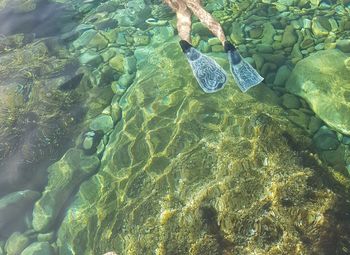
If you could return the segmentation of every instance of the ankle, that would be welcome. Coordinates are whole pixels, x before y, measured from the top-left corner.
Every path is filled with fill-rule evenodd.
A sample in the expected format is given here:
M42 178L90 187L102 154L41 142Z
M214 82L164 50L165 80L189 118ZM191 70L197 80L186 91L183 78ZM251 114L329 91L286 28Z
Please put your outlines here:
M227 41L226 42L225 40L224 45L225 52L231 51L235 51L236 49L236 48L231 42Z
M188 41L184 40L180 40L180 41L179 43L183 52L186 53L189 49L193 47Z

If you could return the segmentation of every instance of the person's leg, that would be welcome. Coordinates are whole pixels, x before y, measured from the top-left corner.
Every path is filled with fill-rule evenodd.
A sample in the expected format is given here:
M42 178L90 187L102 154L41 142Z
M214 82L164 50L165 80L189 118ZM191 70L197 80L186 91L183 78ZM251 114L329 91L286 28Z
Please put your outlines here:
M178 33L181 39L179 43L183 52L185 55L190 65L194 75L198 83L203 90L207 93L212 93L217 91L223 88L227 81L227 77L225 71L212 59L204 55L196 49L191 45L191 38L190 34L191 26L191 13L187 7L185 1L187 0L163 0L176 12L177 18L177 25Z
M208 27L209 30L221 41L224 46L225 38L224 32L221 26L211 15L211 14L206 11L201 5L199 0L185 0L186 2L187 7L191 10L196 17L198 17L201 22Z
M191 38L190 34L191 28L191 14L190 12L183 1L181 0L173 1L175 0L165 0L165 4L166 2L176 14L177 18L177 26L178 34L181 39L182 40L186 41L191 44Z

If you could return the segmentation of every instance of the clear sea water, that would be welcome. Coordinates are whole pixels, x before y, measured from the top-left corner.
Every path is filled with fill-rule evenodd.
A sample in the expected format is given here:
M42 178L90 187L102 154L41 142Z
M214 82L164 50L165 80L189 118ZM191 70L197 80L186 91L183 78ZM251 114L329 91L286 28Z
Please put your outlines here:
M246 63L254 67L265 80L243 94L234 80L227 54L220 41L192 14L191 38L193 47L222 67L228 79L224 88L214 93L205 93L200 87L180 46L175 13L163 2L156 0L0 0L0 255L86 255L129 255L236 254L344 255L350 253L350 2L346 0L203 0L202 5L221 25L228 40L234 44Z

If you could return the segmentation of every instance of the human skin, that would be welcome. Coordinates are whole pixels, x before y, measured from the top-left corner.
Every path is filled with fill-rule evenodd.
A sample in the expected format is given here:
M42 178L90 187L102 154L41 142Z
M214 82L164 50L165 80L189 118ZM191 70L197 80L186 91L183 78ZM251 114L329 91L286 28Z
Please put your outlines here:
M177 28L179 36L182 40L188 41L186 42L191 43L191 38L190 34L191 30L191 13L197 17L221 42L223 46L226 39L225 38L224 31L219 23L213 18L211 14L206 11L202 6L200 0L163 0L176 14L177 18Z

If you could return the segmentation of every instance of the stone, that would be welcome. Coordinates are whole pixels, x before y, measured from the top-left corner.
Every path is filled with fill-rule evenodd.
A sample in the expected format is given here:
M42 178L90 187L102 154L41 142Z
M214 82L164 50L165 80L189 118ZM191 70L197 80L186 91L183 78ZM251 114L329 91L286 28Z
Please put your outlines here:
M310 116L301 111L297 109L289 109L287 112L287 118L295 124L304 129L307 130L307 129L309 125L310 120Z
M212 37L214 38L209 38L208 40L208 44L211 46L218 45L222 45L220 40L216 37Z
M108 42L104 36L100 33L97 33L92 37L87 46L89 48L93 48L97 50L98 51L102 50L106 48L108 44Z
M344 171L345 169L345 161L344 159L345 155L344 151L345 152L344 146L338 146L338 148L334 150L328 150L320 151L319 153L321 158L335 169L338 171Z
M274 39L273 39L276 34L276 31L274 27L271 23L272 22L267 22L265 23L264 24L263 37L261 38L261 42L262 44L271 45L274 41Z
M8 255L15 255L19 254L29 245L30 241L30 239L24 234L18 232L14 232L9 238L6 243L5 247L6 253Z
M151 7L142 0L130 0L125 3L125 8L118 8L116 12L115 17L118 21L118 25L122 27L137 27L141 25L144 21L144 17L148 17L151 13Z
M346 66L346 61L350 56L336 49L319 51L308 57L298 62L287 82L286 88L291 93L301 97L310 104L310 106L317 116L332 128L341 133L348 135L350 134L350 103L349 99L350 91L350 70Z
M54 240L55 236L55 232L48 232L50 233L45 233L43 234L39 233L37 237L37 240L40 242L52 242Z
M192 24L192 28L191 30L193 34L198 34L198 35L206 37L211 36L211 34L207 27L202 24L201 22L195 22Z
M312 21L310 19L304 18L303 21L303 28L308 29L312 28L311 27Z
M121 46L126 45L127 45L127 41L126 38L125 33L121 32L116 34L118 35L117 36L115 40L116 44ZM146 40L148 44L149 39L145 38L144 37L140 38L136 35L136 40L135 44L140 43L141 46L145 40ZM115 33L112 34L115 35Z
M318 118L314 116L311 116L308 128L308 131L312 134L313 134L319 130L322 125L322 121Z
M291 71L288 66L284 65L280 67L279 67L277 71L275 79L273 83L277 86L285 86L286 82L291 74Z
M96 30L90 29L88 30L83 32L81 36L76 40L73 42L73 46L77 49L80 49L86 47L92 39L96 36L97 32Z
M324 43L320 43L315 46L315 50L320 51L318 50L323 50L325 48L325 44Z
M230 38L235 45L240 44L244 42L244 36L241 24L237 22L233 22L231 27L231 31Z
M102 62L102 57L96 52L92 50L89 50L85 52L79 57L79 60L82 65L97 66Z
M192 41L191 45L192 43L193 47L197 47L196 48L198 47L201 40L201 38L198 34L194 34L196 35L192 36L191 41Z
M198 51L199 50L204 53L207 53L211 51L211 47L209 45L206 41L201 40L199 43L198 47Z
M57 162L50 166L47 170L49 174L48 179L48 183L41 198L36 203L34 207L32 224L34 229L39 232L44 233L50 230L53 226L62 208L67 200L73 195L72 193L77 188L79 184L94 173L98 167L100 162L96 156L88 156L84 155L83 151L74 148L67 151L65 155Z
M110 29L112 29L116 27L117 27L117 21L111 18L107 18L103 19L95 23L95 28L98 30L106 31Z
M312 21L312 30L313 34L317 37L320 37L327 36L330 30L331 30L331 26L329 22L328 21L327 17L314 17Z
M131 74L135 73L137 71L136 66L137 61L136 60L135 56L129 56L125 57L124 65L124 69L126 73Z
M287 25L283 33L282 41L281 43L283 47L293 47L296 42L297 42L298 38L296 34L295 30L292 25Z
M294 44L294 46L293 46L291 54L292 58L292 63L295 64L302 59L303 59L303 56L301 52L299 44L300 43L300 39L303 38L299 35L298 43L299 41L299 43Z
M113 120L115 123L119 121L121 119L122 115L122 110L120 106L119 105L119 97L115 96L114 96L111 103L111 115L113 119Z
M8 194L0 199L0 229L4 229L6 226L11 225L15 221L19 222L24 216L28 209L31 208L32 204L40 197L40 193L35 191L27 190L23 190L25 191L20 191Z
M175 32L173 28L169 26L162 26L160 27L155 27L150 31L152 35L151 42L155 45L163 43L173 37Z
M274 50L273 49L271 45L265 44L258 44L256 48L258 52L263 53L273 53Z
M135 74L126 73L122 75L118 80L118 84L123 87L128 88L132 83L135 77Z
M350 39L343 39L341 40L337 40L336 43L336 47L345 53L350 53Z
M300 101L299 100L296 96L287 93L282 96L282 102L283 106L284 106L289 109L298 109L301 105Z
M150 42L150 37L147 35L141 34L137 34L136 36L135 34L133 38L134 42L134 46L145 46L149 44ZM122 42L120 41L116 42L120 45L125 45L126 43L126 39L124 43L124 41Z
M206 10L210 12L217 11L224 9L225 5L225 4L224 0L218 0L214 1L208 1L208 2L205 7L206 7Z
M47 242L37 242L33 243L24 250L21 254L22 255L53 255L55 254L53 249L51 245Z
M83 136L82 148L84 149L85 154L90 155L91 155L96 152L96 148L100 141L102 136L103 136L103 133L98 131L99 132L90 131L88 132L86 132ZM107 107L108 110L109 108L109 114L110 112L110 107Z
M348 136L343 136L342 141L342 143L346 145L350 145L350 137Z
M224 48L222 44L218 45L215 45L211 47L212 52L224 52Z
M125 72L124 65L125 67L124 61L125 63L125 56L123 54L119 53L118 54L109 60L109 65L118 72L120 73L124 73Z
M101 131L106 134L107 133L113 128L113 122L112 118L108 115L102 115L98 116L94 119L92 121L89 126L90 129L94 131Z
M124 94L125 90L126 92L127 87L123 86L116 81L115 81L111 83L111 88L114 94L115 94L119 97Z
M258 26L256 27L251 28L248 32L250 38L255 39L259 39L263 34L263 27Z
M322 126L315 134L313 137L313 142L315 147L319 150L336 150L338 147L340 143L338 140L336 133L325 126Z
M262 67L265 62L263 57L259 54L253 54L252 58L254 59L255 65L257 69L257 70L261 70Z
M92 149L93 147L94 140L93 137L88 136L84 138L83 145L83 149L88 151Z
M116 55L116 50L113 48L109 48L107 49L101 53L101 56L104 62L107 62Z

